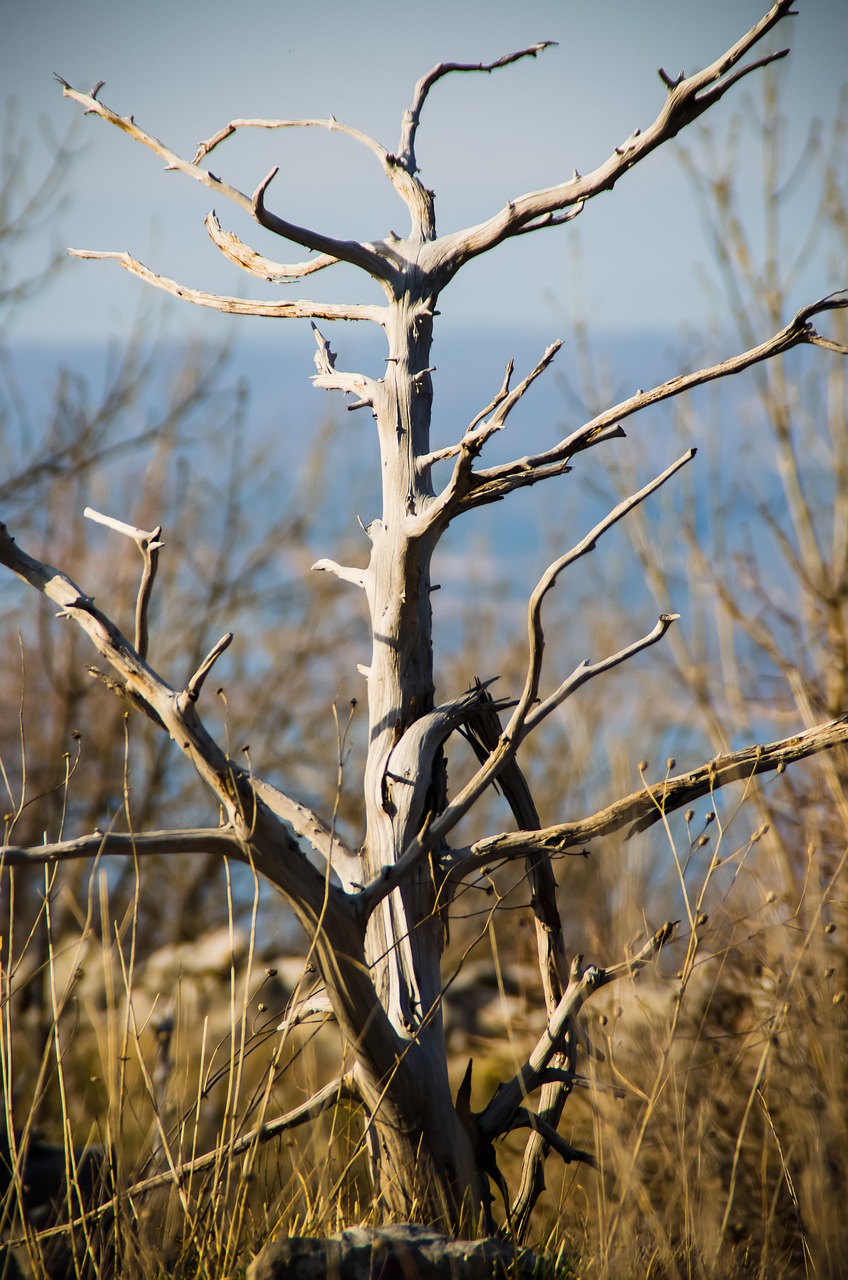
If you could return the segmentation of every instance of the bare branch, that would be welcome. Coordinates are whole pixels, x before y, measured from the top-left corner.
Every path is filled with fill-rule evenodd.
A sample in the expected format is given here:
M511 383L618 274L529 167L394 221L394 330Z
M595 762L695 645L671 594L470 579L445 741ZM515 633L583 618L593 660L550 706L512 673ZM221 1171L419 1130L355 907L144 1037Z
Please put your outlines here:
M528 607L528 630L530 654L524 689L507 727L485 762L458 794L430 824L416 834L393 865L383 867L381 874L365 887L361 896L361 909L366 917L435 849L515 756L519 744L543 717L588 679L619 664L660 639L678 615L662 615L651 633L597 664L584 664L544 703L530 716L530 708L537 699L544 643L541 621L541 607L545 596L565 567L593 549L599 537L663 484L695 454L690 450L640 491L619 504L575 548L549 567L534 591Z
M223 1152L218 1149L176 1167L173 1173L169 1171L154 1176L132 1186L125 1194L130 1198L148 1193L158 1187L168 1185L176 1181L181 1183L188 1177L220 1164L222 1157L226 1160L237 1159L252 1148L263 1144L317 1117L344 1100L361 1101L361 1095L356 1084L356 1074L352 1071L324 1086L311 1097L289 1112L250 1131L226 1146Z
M316 128L341 133L361 143L377 157L383 168L387 171L386 150L378 142L355 128L342 124L332 116L326 119L306 118L288 120L251 118L233 120L208 139L198 144L198 148L192 163L196 166L221 143L241 129L279 130L305 128Z
M848 290L833 293L799 310L787 326L759 345L716 364L689 374L677 376L646 391L640 389L632 396L600 414L549 450L472 474L472 490L461 504L466 509L500 498L512 490L560 473L563 464L575 454L613 436L623 435L620 422L644 409L714 380L731 376L804 344L826 345L811 323L813 317L826 311L848 309Z
M571 852L597 838L629 828L628 837L647 829L667 815L734 782L748 782L761 773L782 772L791 763L848 743L848 714L795 735L764 745L756 745L723 755L689 772L669 778L630 794L585 819L557 825L537 831L504 833L479 841L464 851L457 851L450 873L459 877L494 860L524 856L535 848L555 855Z
M409 793L404 802L404 809L409 812L411 822L415 827L424 817L425 799L431 784L433 764L436 754L447 738L455 729L472 721L479 710L485 707L488 701L496 709L509 703L493 703L486 691L495 680L490 680L484 683L478 682L474 687L462 695L437 707L414 722L405 732L388 757L385 777L391 794L395 788L402 787Z
M251 215L254 207L250 196L224 182L215 175L178 155L153 135L147 133L136 124L133 116L123 117L98 100L94 93L86 94L73 89L62 77L56 76L63 89L63 96L72 100L83 106L88 114L95 114L121 130L165 160L167 169L181 171L216 192L221 193Z
M341 580L365 589L367 585L369 574L368 569L360 569L355 567L343 566L329 558L322 558L311 566L312 570L332 573Z
M99 101L93 94L78 93L64 79L57 77L63 88L63 95L85 107L87 114L95 114L124 131L165 160L167 168L183 172L214 191L222 194L252 215L261 225L305 247L363 268L378 279L388 280L392 273L387 261L371 249L353 241L340 241L288 222L266 211L263 202L264 192L276 169L263 182L251 198L196 163L187 161L156 138L137 126L132 116L122 117ZM197 156L202 157L202 144ZM358 135L362 141L366 135Z
M549 346L530 373L513 389L508 390L514 362L509 361L503 385L487 409L473 419L461 441L455 445L419 459L418 466L423 470L433 462L459 454L450 479L442 493L428 509L423 522L429 525L447 522L463 505L463 500L473 484L472 462L493 434L503 429L510 413L531 385L549 366L563 344L558 340Z
M544 224L546 216L578 205L612 188L627 171L702 115L748 72L769 64L786 55L786 50L767 55L752 65L728 74L754 46L785 17L791 13L793 0L777 0L768 13L724 54L703 70L678 82L665 81L668 91L665 103L656 118L646 130L637 130L601 165L586 176L576 175L567 182L535 192L528 193L508 202L504 209L484 223L443 238L439 241L440 260L450 278L470 258L484 252L534 223ZM413 113L407 126L413 139L417 118Z
M184 286L169 278L156 274L126 252L97 251L69 249L70 255L82 259L115 260L126 270L140 277L150 284L188 302L230 314L249 315L273 318L312 318L332 320L369 320L381 324L384 308L368 305L326 304L304 300L269 302L211 294Z
M525 870L531 890L530 902L534 917L539 967L547 1012L551 1017L563 995L565 951L561 918L557 901L557 886L549 854L530 855L525 861ZM540 1120L555 1132L573 1085L586 1083L574 1074L575 1035L568 1035L563 1052L545 1073L537 1113ZM512 1206L511 1217L516 1223L520 1239L524 1224L544 1188L544 1166L549 1150L538 1128L530 1134L522 1162L521 1186ZM515 756L502 771L498 782L519 828L532 830L541 827L540 818L524 775ZM484 763L501 738L503 731L497 711L490 699L486 698L465 732L480 762Z
M95 831L91 834L60 842L26 847L7 845L0 846L0 866L11 867L51 864L101 856L128 856L141 858L154 855L192 854L196 855L213 854L243 862L249 861L244 846L233 829L228 827L132 833Z
M250 273L269 282L287 283L337 264L339 259L325 253L303 263L293 264L280 264L264 257L246 245L233 233L223 229L213 209L207 216L204 224L214 244L229 260Z
M571 1023L591 994L624 974L632 974L647 965L673 935L676 923L665 922L632 959L606 969L589 966L580 973L578 957L573 966L572 978L555 1012L528 1059L511 1080L500 1085L492 1099L477 1119L478 1128L485 1139L492 1140L511 1129L516 1115L527 1097L538 1088L552 1059L562 1048Z
M557 44L551 41L544 41L527 48L504 56L490 63L465 64L461 63L439 63L418 80L414 90L412 105L403 113L401 133L396 155L398 162L410 173L416 172L415 139L422 110L430 90L439 79L454 72L491 72L527 57L535 58L538 53Z
M270 212L265 205L265 194L269 185L279 171L276 165L260 183L253 194L252 207L253 216L265 228L308 249L329 255L362 269L385 285L392 281L395 274L395 268L390 259L380 255L371 247L355 241L342 241L294 224Z
M326 119L307 118L290 120L252 119L235 119L205 142L201 142L193 162L198 163L223 141L242 128L276 129L317 128L340 133L362 144L375 155L382 169L412 214L414 234L423 234L423 238L430 239L434 231L432 212L432 193L427 192L412 170L400 163L397 157L388 153L384 147L374 139L357 129L341 124L332 116Z
M243 843L245 856L274 884L284 891L298 907L309 905L318 913L329 889L322 874L312 865L271 809L264 804L252 778L227 757L203 726L189 692L176 693L138 654L115 625L71 579L58 570L27 555L15 543L4 524L0 523L0 562L61 607L61 614L75 621L119 675L130 694L152 709L217 799Z
M563 701L589 680L600 674L610 670L656 643L665 635L672 623L680 619L678 614L662 614L650 632L611 655L594 663L586 660L561 684L557 690L542 701L527 717L521 737L526 737L551 711L561 705Z
M237 1159L256 1146L263 1145L284 1133L319 1116L343 1100L362 1101L353 1071L326 1085L309 1099L281 1117L269 1121L220 1148L135 1183L116 1196L132 1201L160 1188L182 1184L185 1180L209 1169L217 1168L223 1162ZM37 1232L39 1242L66 1234L77 1228L114 1212L115 1201L111 1197L108 1202L95 1208L72 1220ZM27 1242L23 1239L8 1241L10 1246L23 1245Z
M551 363L562 345L558 338L547 350L527 376L513 389L509 391L509 380L512 369L512 361L507 368L507 375L502 387L483 416L476 417L458 444L453 445L453 452L459 454L450 479L437 499L428 510L427 517L431 525L448 519L459 509L473 482L472 462L495 432L505 428L507 419L526 391ZM448 452L444 448L440 457L448 457ZM419 465L428 465L423 459Z
M149 641L148 622L148 609L158 565L158 553L165 544L160 540L163 527L157 526L153 531L145 531L86 507L83 514L88 518L133 539L136 543L143 558L143 571L137 601L135 627L135 649L143 660L147 657Z
M190 679L186 690L189 700L194 701L198 699L203 685L218 658L225 652L232 642L234 633L226 633L215 645L203 661L200 666Z
M288 1010L284 1019L276 1029L286 1035L291 1029L319 1016L322 1020L332 1016L333 1012L331 1003L327 995L322 992L318 992L294 1003Z
M524 690L504 737L519 743L552 709L557 706L575 689L585 682L580 673L585 672L587 678L612 667L661 638L677 615L662 615L650 634L612 656L594 665L586 661L554 693L531 712L530 708L537 701L544 649L544 634L542 624L542 606L546 596L564 570L595 549L599 538L661 487L696 455L692 448L636 493L623 500L610 512L573 548L548 567L535 589L528 604L528 636L529 658Z
M348 410L355 410L360 408L373 406L374 401L375 387L373 380L362 374L338 371L335 367L336 355L331 349L329 343L313 321L312 324L317 346L313 361L319 373L312 377L313 385L322 389L339 390L346 394L352 394L357 397L356 401L347 405Z
M556 1128L539 1115L524 1107L519 1107L514 1116L509 1131L514 1131L521 1128L527 1128L544 1140L547 1145L559 1154L565 1163L578 1162L586 1164L592 1168L597 1168L597 1161L593 1155L571 1145L557 1132Z
M265 780L254 777L252 781L256 792L278 818L292 828L296 837L305 839L321 858L330 865L347 891L361 887L362 869L362 859L343 842L333 827L322 819L312 810L296 801Z

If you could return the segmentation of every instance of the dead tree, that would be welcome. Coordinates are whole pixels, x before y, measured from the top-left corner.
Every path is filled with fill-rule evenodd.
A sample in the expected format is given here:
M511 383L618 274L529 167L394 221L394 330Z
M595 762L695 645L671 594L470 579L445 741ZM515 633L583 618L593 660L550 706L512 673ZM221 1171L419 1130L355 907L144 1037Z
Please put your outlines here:
M262 1136L309 1119L344 1096L357 1098L364 1110L375 1190L389 1213L469 1229L493 1227L493 1189L503 1194L510 1219L521 1232L543 1186L543 1162L552 1149L565 1161L593 1161L562 1138L557 1127L575 1079L575 1022L587 997L607 982L648 962L671 936L674 925L666 922L635 955L608 970L566 959L552 862L611 832L642 828L728 782L774 769L848 739L848 716L787 739L720 757L693 771L620 799L599 813L544 829L516 757L523 741L580 687L659 641L676 619L668 614L616 652L587 661L543 691L543 604L560 576L617 523L692 460L690 450L620 504L545 572L529 598L527 678L517 696L495 701L483 684L437 705L434 694L430 564L446 528L465 513L572 470L586 450L624 435L623 423L640 410L808 343L846 352L816 331L815 317L848 304L848 294L832 295L803 308L780 331L718 364L635 393L541 452L491 466L482 461L486 445L557 352L556 342L515 386L511 366L492 400L446 448L431 447L431 342L439 298L463 265L513 237L560 226L715 104L747 74L784 56L786 49L745 62L750 52L791 13L792 0L780 0L714 63L692 76L660 74L666 95L654 122L629 136L592 172L516 198L477 226L437 235L434 197L418 176L415 141L428 95L446 74L499 69L547 48L540 43L485 64L440 63L417 83L395 152L337 120L231 120L186 160L98 99L63 82L64 95L149 148L166 162L249 213L260 227L317 255L290 266L267 260L223 227L212 211L205 226L221 253L248 272L283 285L346 262L377 281L386 299L381 305L249 301L201 292L156 274L128 254L71 250L79 258L111 258L146 282L197 305L244 315L367 322L382 327L388 350L380 375L341 371L326 339L316 327L316 386L353 395L352 409L369 409L375 419L381 458L382 512L365 530L371 547L367 565L357 568L322 558L315 566L363 592L373 639L366 680L370 734L363 782L366 819L361 848L346 848L329 822L241 766L209 735L199 711L204 682L233 637L224 635L184 687L174 686L147 661L147 606L162 534L106 518L114 530L135 540L145 560L135 633L131 641L66 573L29 556L1 526L0 559L85 631L112 671L101 677L118 695L161 727L190 760L221 810L221 824L208 829L94 833L45 847L4 849L5 867L110 853L209 852L248 862L285 896L303 925L354 1067ZM531 883L541 979L548 1015L533 1053L479 1112L470 1110L470 1071L455 1100L450 1090L441 1010L443 922L458 884L481 867L519 859ZM205 168L212 151L240 129L307 127L339 131L370 151L409 212L409 232L367 242L335 238L292 223L269 207L274 169L249 197ZM450 842L457 824L495 781L508 798L517 827L461 848ZM474 740L479 769L455 796L447 793L445 758L452 736L461 730ZM497 1166L495 1143L516 1128L529 1130L522 1182L511 1197ZM436 492L432 468L449 461L450 479Z

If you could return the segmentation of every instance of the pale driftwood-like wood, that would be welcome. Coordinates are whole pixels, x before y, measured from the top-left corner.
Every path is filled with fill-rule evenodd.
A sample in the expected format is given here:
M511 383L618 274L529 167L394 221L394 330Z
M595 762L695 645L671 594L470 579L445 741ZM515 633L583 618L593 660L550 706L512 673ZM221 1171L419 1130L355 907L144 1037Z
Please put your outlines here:
M667 101L649 128L635 131L603 164L586 176L575 173L570 181L510 200L502 211L479 225L444 238L439 247L439 263L450 276L471 258L489 250L505 239L526 229L550 225L557 213L585 202L605 191L610 191L625 173L699 117L746 75L783 57L789 52L785 49L768 55L746 66L737 66L757 43L791 13L794 0L778 0L764 17L725 53L702 71L670 84L666 78Z
M11 845L0 846L0 868L34 866L107 856L144 857L183 854L201 856L211 854L248 863L249 858L235 831L228 827L217 828L177 829L136 833L96 831L88 835L53 843L26 847Z
M801 310L783 330L747 352L625 399L548 449L493 466L479 466L481 453L556 354L557 342L513 389L511 364L499 390L461 435L436 448L430 443L433 327L442 294L464 263L511 237L565 223L710 107L747 74L783 56L783 50L745 63L754 46L791 14L791 0L780 0L709 68L675 80L661 72L666 100L649 128L634 132L593 172L517 197L481 225L438 236L434 196L417 173L416 140L428 95L447 73L495 72L545 51L543 42L488 63L440 63L419 80L403 118L397 153L337 120L233 120L202 143L191 162L100 101L62 82L65 95L151 150L165 162L249 214L259 226L318 256L286 266L266 258L208 216L205 224L215 246L238 268L279 284L292 282L344 261L378 282L386 301L380 306L304 301L252 301L206 293L158 275L129 254L73 250L78 257L110 258L143 281L198 306L273 319L370 320L386 335L386 362L373 375L339 368L328 341L316 328L316 387L355 397L349 407L372 410L380 452L381 510L367 527L368 563L357 569L324 556L313 566L361 589L371 622L371 654L358 668L368 681L368 748L363 780L365 821L358 850L342 845L332 823L235 764L207 733L197 710L205 679L231 639L221 639L182 690L169 687L146 660L146 602L134 647L68 576L26 555L0 527L0 561L54 601L86 633L112 669L97 677L170 733L211 791L226 824L215 831L94 835L37 850L7 849L6 862L48 861L108 852L163 851L167 838L178 851L214 851L249 862L286 895L306 929L330 1009L354 1064L351 1081L365 1108L376 1190L389 1214L441 1222L452 1230L492 1227L492 1186L509 1198L493 1142L515 1127L531 1130L512 1221L520 1234L541 1191L545 1154L588 1161L556 1129L575 1075L575 1019L593 989L647 962L672 933L665 925L631 962L602 971L573 962L567 982L552 860L612 831L640 828L717 787L783 765L848 738L845 719L763 748L739 752L625 798L587 819L544 829L515 755L527 735L581 686L659 641L676 618L664 613L650 631L606 656L584 664L544 693L542 605L561 574L692 458L689 452L616 508L542 576L528 604L528 663L522 691L495 703L484 685L435 700L430 597L432 557L447 526L465 512L570 470L581 452L625 434L621 423L642 409L806 344L846 353L812 324L818 315L848 306L848 293L833 294ZM453 1102L441 1014L443 923L458 879L484 864L521 856L533 889L539 963L549 1022L529 1060L476 1117L470 1110L470 1075ZM409 232L354 242L300 226L268 207L274 170L247 196L202 165L226 139L248 129L318 128L341 133L371 152L409 212ZM519 831L496 834L460 850L448 845L456 825L494 781L504 789ZM478 752L479 769L454 798L448 792L445 753L453 733L464 732ZM432 467L443 460L454 463L441 493L433 492ZM306 1105L330 1103L334 1084ZM542 1095L534 1112L527 1096L539 1087ZM107 519L119 533L144 534ZM278 181L274 200L286 204Z
M463 504L467 509L503 497L509 492L561 473L564 464L578 453L616 435L623 435L620 422L649 407L712 381L735 375L757 364L784 354L796 347L807 344L832 349L839 345L826 342L812 324L813 317L830 311L848 309L848 291L839 291L816 301L798 311L788 325L759 345L706 368L670 379L646 392L641 390L592 419L551 449L474 473L473 486Z
M620 977L637 972L651 961L674 934L677 922L665 922L632 959L608 968L599 968L591 965L581 969L579 956L574 962L568 986L544 1033L525 1062L510 1081L500 1084L491 1100L478 1117L478 1127L485 1138L491 1140L511 1130L518 1111L529 1095L542 1085L545 1072L557 1052L561 1050L573 1019L587 999L597 990Z
M263 256L243 243L235 234L223 229L213 210L205 218L205 226L214 244L228 259L251 274L270 282L287 283L338 264L339 258L324 254L306 262L295 264L279 264Z
M158 565L158 555L164 544L161 540L162 527L158 525L153 531L145 531L98 512L87 506L83 513L85 517L112 529L132 539L138 547L143 559L143 572L137 600L135 630L135 649L143 660L147 657L149 640L148 621L148 610Z
M269 302L216 295L187 287L169 278L156 274L128 253L107 251L94 251L70 249L69 254L80 259L109 260L117 261L127 271L141 278L147 283L184 301L229 314L246 315L276 319L285 318L300 318L334 320L367 320L379 322L383 311L380 307L364 305L326 304L305 300Z
M557 855L583 850L592 840L624 830L630 836L647 829L669 814L686 807L730 784L751 781L760 774L783 771L788 765L848 743L848 719L848 715L765 745L756 745L723 755L688 772L645 787L615 802L585 819L559 824L539 830L504 833L481 840L464 850L454 851L451 876L463 876L480 867L499 860L526 856L534 851Z
M424 830L415 826L415 835L393 863L385 862L363 892L364 910L370 912L425 861L514 758L519 745L546 716L585 683L636 655L662 638L678 615L662 615L651 632L609 656L594 663L586 660L550 695L540 702L538 696L544 646L541 612L544 599L562 571L594 548L599 538L665 483L694 456L694 450L690 450L640 491L620 503L573 549L550 566L533 592L528 608L529 661L524 690L501 738L477 772Z

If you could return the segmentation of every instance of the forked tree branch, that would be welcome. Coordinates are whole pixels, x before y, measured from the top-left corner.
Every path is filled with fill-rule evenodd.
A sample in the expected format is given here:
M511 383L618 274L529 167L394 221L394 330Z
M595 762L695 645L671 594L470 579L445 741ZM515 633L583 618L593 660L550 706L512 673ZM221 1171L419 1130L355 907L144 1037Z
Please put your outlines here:
M442 492L428 508L425 516L419 517L416 523L423 526L444 525L459 511L474 482L473 462L490 438L505 427L509 415L529 388L547 369L563 344L558 339L548 347L534 368L511 390L509 385L513 368L512 360L508 364L504 381L501 388L488 407L474 418L460 441L456 444L418 459L418 467L422 472L435 462L458 456L451 477Z
M121 116L98 100L96 95L100 87L90 94L80 93L59 75L55 77L62 86L63 95L84 107L87 114L95 114L121 130L165 160L167 169L180 171L235 203L267 228L302 246L363 268L376 277L385 281L392 273L385 258L381 258L373 251L354 241L341 241L289 222L265 211L263 202L264 192L276 169L266 178L252 197L227 183L195 162L189 162L136 124L133 116Z
M768 54L749 65L738 68L738 64L758 42L792 12L793 0L777 0L768 13L725 53L702 71L673 82L663 75L667 90L666 102L656 118L645 131L635 130L602 165L586 176L575 173L571 180L555 186L523 195L509 202L503 210L482 224L442 238L439 242L439 261L450 278L465 262L533 224L590 199L613 188L623 174L707 111L735 84L746 75L785 56L788 49Z
M559 1134L556 1128L540 1115L524 1107L519 1107L513 1117L510 1127L510 1132L520 1129L527 1128L559 1155L566 1164L576 1162L585 1164L592 1168L597 1168L596 1158L590 1153L574 1147Z
M308 249L333 256L365 271L388 288L396 273L396 268L392 259L378 254L371 246L352 240L339 240L293 223L269 211L265 204L265 193L279 171L276 165L260 183L253 194L252 207L253 216L266 229Z
M132 539L136 544L143 558L143 571L137 599L135 627L135 648L142 660L146 659L149 641L148 620L148 610L154 582L158 566L158 555L164 544L161 540L162 526L157 526L153 531L146 531L98 512L87 506L83 513L85 517L112 529Z
M306 118L290 120L258 119L235 119L206 141L200 143L193 162L197 164L222 142L240 129L253 128L269 130L307 128L317 128L340 133L358 142L372 152L379 162L384 174L391 182L411 213L416 231L424 224L432 233L432 198L417 178L414 169L402 163L397 156L391 154L377 141L356 128L342 124L332 116L326 119Z
M452 62L438 63L416 83L411 106L403 114L401 132L395 160L411 173L418 171L415 153L415 142L422 110L433 85L446 75L458 72L467 73L484 72L489 73L525 58L535 58L538 53L557 44L551 41L543 41L527 48L504 56L490 63L462 63Z
M575 689L596 673L620 662L630 655L628 649L598 664L583 663L554 693L537 705L544 649L544 634L542 624L542 605L547 594L555 585L562 572L595 549L599 538L661 487L696 455L692 448L640 490L619 503L573 548L548 567L535 589L528 604L528 635L529 659L524 691L506 733L508 737L520 740ZM677 615L662 615L654 632L642 642L636 642L640 648L660 638Z
M519 745L544 717L578 688L597 675L613 668L659 640L678 615L662 615L651 632L606 658L594 663L586 661L548 698L536 707L544 643L541 621L541 607L545 596L565 567L593 549L598 539L630 511L654 492L694 455L693 449L634 495L620 503L573 549L548 569L535 589L528 606L529 660L524 690L500 740L473 777L434 819L417 832L394 864L383 867L382 872L367 885L359 896L359 907L364 919L428 857L514 758Z
M140 656L115 625L71 579L57 569L26 554L16 544L4 524L0 523L0 563L60 606L60 615L76 622L117 673L130 695L156 715L228 815L230 828L242 840L244 856L295 902L319 911L329 889L325 877L312 864L272 809L262 800L251 776L228 758L207 731L198 714L196 698L189 687L179 692L170 687Z
M336 354L332 350L328 341L313 321L312 325L317 347L314 357L314 362L318 373L312 377L313 386L328 390L338 390L345 394L355 395L356 399L347 405L348 411L373 406L376 387L373 380L363 374L346 372L336 369Z
M632 959L607 968L589 966L581 971L581 957L575 957L568 986L554 1014L549 1020L544 1033L523 1065L510 1081L500 1085L492 1099L477 1118L477 1125L484 1139L491 1141L513 1128L516 1116L528 1097L543 1083L546 1070L557 1053L561 1051L573 1020L589 997L602 987L624 975L636 973L647 964L672 937L676 926L676 922L665 922Z
M459 509L466 510L503 498L509 492L561 473L575 454L624 433L620 422L642 410L712 381L737 374L755 365L805 344L833 349L839 346L822 338L811 322L816 315L848 308L848 289L826 296L799 310L787 326L761 344L709 367L670 379L647 391L641 390L595 417L547 451L470 473L467 492L458 502Z
M521 1184L510 1211L518 1238L522 1240L526 1223L544 1187L544 1166L550 1147L546 1140L550 1130L555 1134L567 1099L575 1083L584 1083L574 1075L576 1038L573 1032L567 1036L563 1051L546 1074L535 1118L541 1123L532 1127L522 1162ZM557 897L557 887L550 856L534 852L525 859L525 872L531 891L530 903L534 914L539 967L547 1014L552 1017L563 995L565 975L565 949ZM515 756L500 775L498 782L519 829L537 829L542 825L531 792ZM465 732L482 764L495 748L503 731L496 708L487 695Z

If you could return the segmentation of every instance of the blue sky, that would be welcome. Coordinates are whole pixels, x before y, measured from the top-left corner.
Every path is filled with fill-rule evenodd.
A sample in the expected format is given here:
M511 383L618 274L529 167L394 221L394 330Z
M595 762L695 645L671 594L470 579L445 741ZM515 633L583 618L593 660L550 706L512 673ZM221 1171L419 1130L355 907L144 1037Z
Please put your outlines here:
M595 166L636 127L650 122L665 94L655 69L691 71L716 57L766 10L765 0L582 0L477 0L412 4L327 0L321 5L265 0L128 3L124 0L30 0L7 8L3 18L2 80L27 131L45 120L57 135L71 126L80 149L63 214L22 253L21 267L37 261L48 243L130 251L156 270L195 287L259 297L263 286L220 259L201 225L213 197L119 133L62 99L53 71L83 90L104 78L103 100L184 154L234 116L335 116L393 146L416 78L440 59L486 61L541 39L558 40L559 47L490 76L454 76L440 82L429 99L418 140L423 177L436 191L441 230L481 220L513 196ZM511 326L556 334L575 295L575 230L580 257L580 297L599 329L673 330L698 322L703 304L695 269L705 254L696 211L671 147L626 177L615 192L595 200L572 227L523 238L470 265L441 301L452 325ZM223 145L209 165L249 192L274 163L281 165L270 207L331 234L369 238L404 229L404 211L369 154L348 140L308 132L246 135ZM848 80L848 4L841 0L798 0L800 15L783 24L776 43L794 49L781 67L791 146L799 146L813 117L833 118L842 81ZM112 264L71 262L49 290L21 316L16 337L99 339L128 330L145 287ZM221 221L270 257L291 261L295 254L222 203L217 209ZM176 328L219 338L232 320L172 302L169 313ZM339 271L288 294L363 299L368 283ZM815 261L799 283L798 304L838 286ZM709 117L721 131L757 87L753 76ZM745 180L756 190L756 152L742 153ZM268 338L268 320L245 323Z

